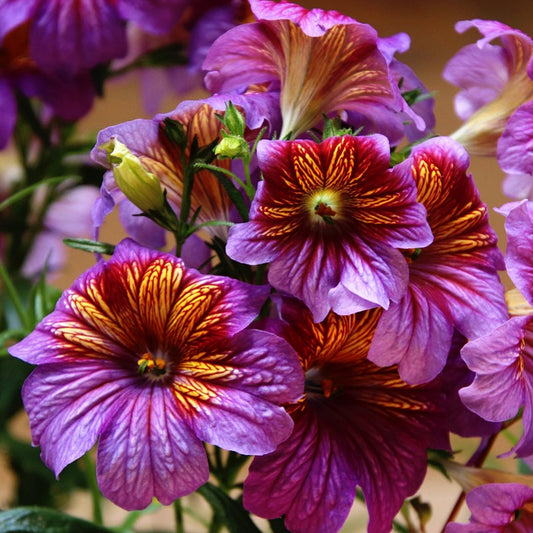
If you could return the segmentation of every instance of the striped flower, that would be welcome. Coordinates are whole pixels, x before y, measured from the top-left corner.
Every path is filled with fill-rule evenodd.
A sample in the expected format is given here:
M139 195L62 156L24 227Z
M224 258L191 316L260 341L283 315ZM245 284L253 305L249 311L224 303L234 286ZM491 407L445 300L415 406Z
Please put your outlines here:
M10 349L12 355L38 366L26 381L23 390L23 400L29 416L34 445L41 446L43 461L58 475L65 466L82 456L98 441L97 475L102 494L125 509L145 508L155 497L166 505L206 483L210 472L202 441L245 454L263 454L271 451L291 433L292 421L280 404L297 400L302 391L302 376L297 357L285 341L269 333L246 328L257 315L268 294L268 288L252 286L228 278L205 276L185 267L180 259L143 248L127 240L119 244L112 258L88 270L60 299L55 310L24 340Z
M345 315L378 306L387 308L391 300L396 301L402 297L408 281L407 260L397 248L416 248L428 245L432 239L424 207L416 201L416 186L408 166L402 164L389 169L390 151L388 140L380 135L355 137L331 137L321 143L306 140L288 141L259 141L257 155L264 180L260 183L251 209L249 222L235 225L230 229L227 247L228 255L238 261L249 264L271 263L268 279L275 288L303 300L312 312L316 321L322 321L330 310Z

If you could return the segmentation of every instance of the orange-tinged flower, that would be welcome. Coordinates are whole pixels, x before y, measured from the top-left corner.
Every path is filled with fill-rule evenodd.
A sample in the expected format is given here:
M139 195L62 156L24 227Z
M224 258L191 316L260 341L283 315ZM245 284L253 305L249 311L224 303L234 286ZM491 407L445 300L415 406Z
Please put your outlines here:
M210 50L204 63L204 69L209 71L205 80L207 88L214 93L234 91L256 84L269 84L271 91L280 91L280 105L283 121L280 138L295 137L319 123L323 115L345 110L358 111L364 114L372 105L401 110L401 96L390 80L387 62L377 45L377 34L373 28L333 11L309 10L288 2L277 3L263 0L249 2L259 22L241 25L228 31L216 41Z
M259 141L257 154L263 177L251 207L249 222L234 225L230 230L226 251L231 258L247 264L270 263L268 279L273 286L304 301L317 321L324 319L330 309L344 315L378 306L385 307L402 297L407 283L407 261L397 248L415 248L427 246L433 240L426 221L426 211L416 200L416 189L409 167L403 164L389 169L390 151L387 139L380 135L355 137L346 135L342 137L332 137L320 143L312 141Z
M179 258L138 246L131 240L119 243L111 260L100 262L81 276L61 297L54 311L44 319L30 335L10 349L11 354L37 366L23 386L23 400L29 415L33 443L41 447L43 460L58 475L66 465L79 458L98 441L97 474L100 487L105 496L125 509L139 509L148 506L154 496L166 505L195 490L207 481L209 472L203 441L244 454L262 454L271 451L291 433L292 421L280 405L295 401L301 396L303 380L298 359L287 342L271 333L246 328L255 319L269 292L269 288L249 285L230 278L203 275L186 267Z

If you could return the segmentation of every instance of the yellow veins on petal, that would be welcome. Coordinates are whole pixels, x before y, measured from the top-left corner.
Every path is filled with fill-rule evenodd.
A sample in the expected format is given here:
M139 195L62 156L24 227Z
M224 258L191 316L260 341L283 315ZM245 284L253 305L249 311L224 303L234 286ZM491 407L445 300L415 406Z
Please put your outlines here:
M179 369L180 375L184 375L191 378L209 380L217 380L223 378L226 380L234 380L242 377L243 373L240 369L233 367L229 367L224 365L207 362L189 360L179 363Z
M299 143L294 143L293 146L292 164L294 169L294 175L303 192L307 192L317 187L323 187L326 181L320 160L314 150L309 150L306 146Z
M61 357L67 358L72 355L80 353L91 352L91 355L99 354L108 356L110 352L110 346L100 334L86 331L80 329L80 322L73 320L71 321L63 321L51 327L50 331L56 338L60 337L69 343L68 345L65 344L64 348L61 352Z
M199 410L201 407L200 403L207 402L216 398L220 395L214 390L205 384L198 380L180 376L180 379L172 381L172 386L174 390L174 395L178 402L189 411L191 407L194 409Z
M411 167L412 173L417 183L418 192L417 201L423 204L429 210L444 199L443 190L443 183L442 174L439 168L434 163L421 159Z
M352 176L355 166L355 152L353 148L346 139L341 138L334 148L329 163L326 173L326 178L327 186L331 188L337 187L342 188L349 184L350 181L356 180L359 176ZM365 168L360 174L364 173L369 166L367 164Z
M98 306L84 296L73 292L68 295L68 300L71 308L82 321L90 325L106 336L114 339L122 344L128 345L131 340L131 332L128 332L122 325L117 322L118 319L96 290L91 292L93 297L99 295L97 300Z
M218 303L224 298L223 288L218 283L193 282L184 288L172 309L168 318L165 334L172 343L179 344L190 343L208 335L212 335L231 313L230 305Z
M149 324L153 327L155 332L162 337L165 335L167 327L167 321L172 308L179 293L180 284L183 277L183 268L180 264L170 263L161 258L149 265L144 274L139 289L139 295L140 309L145 323Z

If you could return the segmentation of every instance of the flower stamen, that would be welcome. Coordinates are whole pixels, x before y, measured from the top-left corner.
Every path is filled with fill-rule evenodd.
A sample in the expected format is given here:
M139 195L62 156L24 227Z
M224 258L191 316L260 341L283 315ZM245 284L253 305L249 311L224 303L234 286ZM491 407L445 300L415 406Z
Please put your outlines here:
M156 376L160 376L166 374L166 362L161 358L156 358L149 352L145 352L137 362L138 368L138 374L143 375L149 373Z

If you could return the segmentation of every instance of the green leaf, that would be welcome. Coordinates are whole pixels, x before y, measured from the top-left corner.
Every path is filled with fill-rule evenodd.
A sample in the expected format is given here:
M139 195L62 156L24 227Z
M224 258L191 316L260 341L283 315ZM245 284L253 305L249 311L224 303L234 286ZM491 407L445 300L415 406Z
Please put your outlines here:
M37 507L22 507L0 512L0 531L3 533L112 533L109 529L104 528L91 523L50 509Z
M36 189L44 185L50 185L54 186L58 184L67 180L79 181L79 176L68 176L54 177L41 180L37 183L27 187L15 193L2 202L0 204L0 211L28 196L32 194Z
M112 255L114 251L115 246L111 244L98 241L94 241L89 239L74 239L66 238L62 241L69 247L93 253L96 253L108 255Z
M202 495L212 508L215 515L227 528L232 533L261 533L250 517L248 513L239 502L231 498L219 488L209 482L198 489L198 493Z

